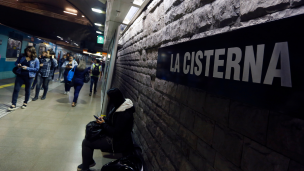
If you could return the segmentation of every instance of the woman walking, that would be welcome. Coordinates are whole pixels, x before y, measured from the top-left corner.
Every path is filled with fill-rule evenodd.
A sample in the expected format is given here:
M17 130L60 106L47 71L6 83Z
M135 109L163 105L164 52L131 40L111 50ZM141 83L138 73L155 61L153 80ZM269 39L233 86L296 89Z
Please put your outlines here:
M16 108L17 99L19 94L20 89L23 84L25 84L25 99L22 106L22 109L26 109L27 105L30 95L30 91L31 85L36 75L36 73L39 69L39 61L37 58L36 49L33 47L29 46L25 49L24 54L24 56L18 58L16 62L15 61L15 66L19 68L16 71L17 75L15 81L14 91L12 97L12 105L7 109L10 111L15 110Z
M78 66L76 66L74 75L73 79L74 91L74 97L72 105L72 107L75 107L77 103L77 101L80 91L82 88L84 83L85 75L89 73L89 68L90 70L89 66L87 69L86 67L86 63L84 61L80 61Z
M57 61L54 57L52 50L48 50L45 57L44 55L40 61L40 69L38 73L37 79L37 83L35 97L31 100L36 101L38 98L41 86L42 84L44 91L43 95L41 99L42 100L44 100L46 97L48 90L49 81L51 80L54 73L54 68L58 66ZM43 54L45 54L44 52Z
M67 77L68 74L71 69L78 65L76 61L72 59L74 58L68 54L67 53L67 57L68 61L65 61L63 65L62 64L62 68L65 68L64 77L65 86L65 90L64 94L68 94L70 90L71 87L68 82Z

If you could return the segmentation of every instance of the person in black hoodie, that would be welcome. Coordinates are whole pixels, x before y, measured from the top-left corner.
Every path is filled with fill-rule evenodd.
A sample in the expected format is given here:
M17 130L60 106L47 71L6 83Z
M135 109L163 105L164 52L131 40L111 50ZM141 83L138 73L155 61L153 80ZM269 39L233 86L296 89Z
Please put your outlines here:
M133 127L133 114L135 110L133 103L130 99L125 99L123 95L119 89L114 88L107 91L108 98L110 103L112 107L106 117L99 117L100 120L96 120L97 123L100 124L102 128L105 135L97 140L91 141L84 139L82 145L82 155L83 163L78 166L78 170L85 171L89 171L89 167L92 167L96 165L95 161L93 159L93 153L94 149L99 149L104 152L119 153L127 154L133 151L133 143L131 134Z

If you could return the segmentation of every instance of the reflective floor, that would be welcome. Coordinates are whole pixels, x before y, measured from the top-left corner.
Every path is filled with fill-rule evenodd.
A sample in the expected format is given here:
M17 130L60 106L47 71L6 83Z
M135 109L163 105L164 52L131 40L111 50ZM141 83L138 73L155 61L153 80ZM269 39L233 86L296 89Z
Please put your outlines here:
M52 88L48 93L46 100L40 100L33 102L29 102L27 109L18 109L0 118L0 171L73 171L77 170L77 166L82 163L81 150L81 144L84 137L85 125L90 121L94 120L94 116L100 111L100 89L96 96L89 96L89 84L85 84L80 93L78 103L76 107L72 108L71 105L74 91L72 87L70 95L64 95L64 84L57 82L51 82ZM104 164L114 159L104 158L100 150L95 150L94 154L94 158L97 164L94 169L99 170ZM0 91L1 103L10 103L13 87L6 87L4 92L2 88ZM21 91L20 95L24 95L24 91Z

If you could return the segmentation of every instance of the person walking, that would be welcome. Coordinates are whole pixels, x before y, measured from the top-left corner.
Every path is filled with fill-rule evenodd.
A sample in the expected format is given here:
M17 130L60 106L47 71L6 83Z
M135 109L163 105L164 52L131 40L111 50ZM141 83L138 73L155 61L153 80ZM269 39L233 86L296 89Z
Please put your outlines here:
M94 63L91 66L91 77L90 92L89 96L93 95L92 94L93 84L94 86L94 96L97 92L97 84L99 79L100 81L102 74L102 66L100 64L100 60L96 59L95 59Z
M57 63L57 66L53 68L51 72L52 74L52 79L50 80L55 81L54 78L56 69L58 65ZM58 63L57 59L55 57L55 53L51 48L50 51L51 58L56 60L57 62Z
M31 87L31 90L35 89L37 82L37 78L38 74L36 72L36 75L34 79L33 83ZM41 59L45 56L46 56L47 53L45 51L41 53L43 54L38 57L39 63L41 63ZM43 90L43 87L41 87L41 90Z
M85 74L88 74L89 72L89 68L90 67L86 68L86 64L85 61L80 61L78 66L75 66L75 71L73 79L74 91L74 97L72 105L72 107L74 107L76 106L79 94L84 84Z
M37 84L36 88L35 97L31 100L35 101L37 100L40 92L40 89L41 85L43 86L44 90L43 96L42 96L41 100L44 100L46 97L48 89L49 82L52 78L54 70L54 69L58 64L57 65L57 60L53 57L55 56L50 54L53 54L52 51L52 50L48 50L47 53L47 55L42 58L41 61L40 65L40 69L38 73L37 80Z
M23 56L18 58L16 62L15 61L15 66L19 68L16 71L16 76L14 89L12 97L12 105L7 110L12 111L16 109L17 97L18 99L19 92L22 85L25 84L25 99L21 108L24 109L28 106L27 105L30 95L30 90L32 82L36 75L36 73L39 69L39 61L37 58L36 50L33 46L28 46L25 50Z
M68 94L69 92L71 87L68 82L67 77L68 74L71 69L78 65L76 61L72 58L74 57L72 56L67 55L68 61L65 61L63 65L61 65L63 66L61 67L65 69L64 74L65 90L64 94Z
M61 83L65 83L64 82L62 79L62 78L65 68L62 68L63 63L67 60L66 57L66 55L63 55L63 58L60 59L59 66L59 72L58 81L61 81Z

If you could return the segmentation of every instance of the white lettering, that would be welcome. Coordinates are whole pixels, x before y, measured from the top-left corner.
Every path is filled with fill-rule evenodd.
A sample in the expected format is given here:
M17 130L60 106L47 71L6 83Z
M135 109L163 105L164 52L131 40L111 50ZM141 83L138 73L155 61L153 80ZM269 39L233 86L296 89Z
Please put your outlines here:
M172 67L173 61L173 53L171 56L170 70L170 72L174 72L174 68Z
M196 63L198 66L199 67L195 67L194 70L195 75L197 76L201 75L202 71L202 61L201 63L200 59L203 59L203 52L202 51L198 51L196 54L196 58L195 59Z
M261 83L261 78L263 63L264 54L265 44L263 44L257 46L257 56L255 61L253 46L246 46L245 54L244 65L243 76L242 81L248 82L249 80L249 72L251 68L252 80L255 83Z
M239 64L242 58L242 52L240 48L236 47L232 48L229 48L228 51L227 61L226 72L225 79L230 79L231 77L231 69L234 68L234 80L240 81L240 66ZM236 57L234 61L232 60L233 56L234 53Z
M215 55L214 66L213 77L218 78L223 78L223 72L219 72L218 69L219 66L224 66L224 60L219 60L219 56L221 55L225 55L225 49L218 49L215 51Z
M264 84L272 85L274 76L275 77L280 77L281 79L281 86L288 87L292 87L291 77L289 55L288 42L282 42L280 43L276 43L274 49L271 59L266 75L264 82ZM279 56L281 61L281 69L276 69L278 61L279 61Z
M190 60L191 54L188 52L186 52L184 57L183 70L184 74L188 74L190 70L190 68L187 64L187 60Z
M206 60L206 61L205 76L209 76L210 61L210 57L214 55L214 50L208 50L204 52L205 56L207 57Z
M176 58L175 65L174 72L178 72L179 74L180 71L180 69L179 62L180 64L179 59L180 61L179 57L179 53L178 53Z
M191 63L191 67L190 74L192 74L193 76L194 64L195 52L192 52Z

